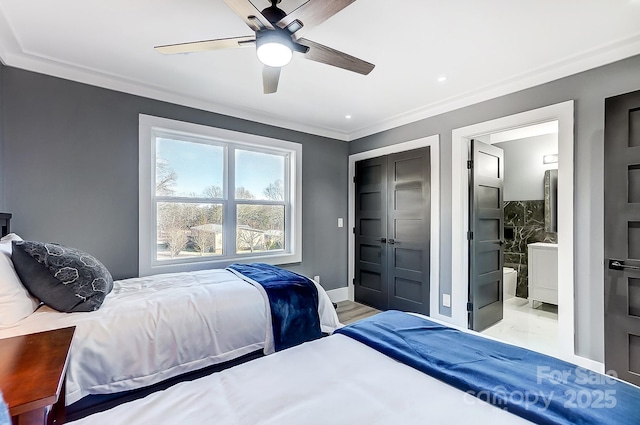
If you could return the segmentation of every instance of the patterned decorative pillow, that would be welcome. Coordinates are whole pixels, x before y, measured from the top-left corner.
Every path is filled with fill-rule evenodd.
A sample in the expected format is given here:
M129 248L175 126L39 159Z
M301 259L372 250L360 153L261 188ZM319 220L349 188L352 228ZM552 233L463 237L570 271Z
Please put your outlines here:
M77 249L63 246L58 244L29 241L13 241L13 247L12 260L17 273L28 291L47 305L57 310L67 312L94 311L100 307L106 296L113 288L113 280L111 275L104 265L92 256Z

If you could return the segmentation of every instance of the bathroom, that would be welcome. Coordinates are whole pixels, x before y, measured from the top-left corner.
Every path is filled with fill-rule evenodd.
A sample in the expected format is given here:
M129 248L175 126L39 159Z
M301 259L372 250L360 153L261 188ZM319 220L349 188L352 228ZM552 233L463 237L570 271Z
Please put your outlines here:
M557 314L558 308L557 285L557 184L558 152L557 121L486 136L489 143L504 150L504 239L503 276L503 320L482 332L503 340L552 355L557 354Z

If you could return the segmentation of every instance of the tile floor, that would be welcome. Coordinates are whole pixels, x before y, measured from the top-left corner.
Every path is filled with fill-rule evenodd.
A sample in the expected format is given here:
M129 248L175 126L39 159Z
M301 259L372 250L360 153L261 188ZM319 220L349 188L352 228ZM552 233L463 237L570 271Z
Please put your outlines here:
M543 303L537 308L533 309L529 307L528 300L515 297L504 301L503 320L481 332L502 341L557 357L559 353L558 346L558 323L557 306Z

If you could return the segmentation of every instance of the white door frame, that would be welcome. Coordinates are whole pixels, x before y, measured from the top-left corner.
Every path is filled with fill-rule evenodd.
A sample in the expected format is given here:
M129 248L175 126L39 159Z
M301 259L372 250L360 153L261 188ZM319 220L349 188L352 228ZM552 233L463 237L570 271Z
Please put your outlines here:
M349 156L349 186L348 194L349 226L348 265L349 269L348 300L354 300L354 290L353 281L355 277L355 235L353 231L355 224L355 162L362 160L425 147L430 147L431 178L431 216L430 231L431 235L430 246L430 316L436 318L444 320L450 319L439 314L439 292L440 288L439 275L439 269L440 257L439 253L440 241L440 221L439 217L440 207L440 173L439 164L440 160L439 145L440 138L438 134L426 137L355 154Z
M468 245L466 235L468 224L468 181L466 163L468 159L468 145L471 138L515 128L551 121L558 121L558 280L558 345L562 358L591 368L599 369L601 364L575 355L574 326L574 220L573 216L574 198L574 101L570 100L565 102L452 130L452 295L452 322L465 328L467 324L466 304L468 299Z

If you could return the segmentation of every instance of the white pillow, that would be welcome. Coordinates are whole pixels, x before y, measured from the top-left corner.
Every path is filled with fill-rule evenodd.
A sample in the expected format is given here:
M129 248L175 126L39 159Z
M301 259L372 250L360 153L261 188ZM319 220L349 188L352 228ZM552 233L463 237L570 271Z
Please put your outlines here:
M0 238L0 252L2 252L10 256L11 256L12 252L12 246L11 242L15 240L16 241L23 241L23 239L18 235L14 233L10 233Z
M10 234L0 239L0 327L12 325L33 313L39 305L38 300L30 295L24 287L15 271L13 264L10 257L12 248L11 244L13 240L22 240L18 235Z

